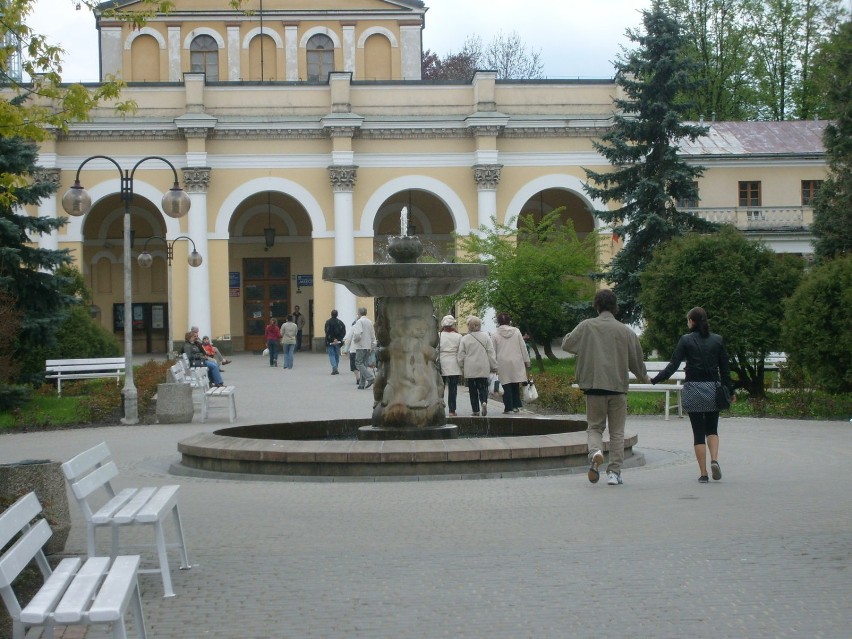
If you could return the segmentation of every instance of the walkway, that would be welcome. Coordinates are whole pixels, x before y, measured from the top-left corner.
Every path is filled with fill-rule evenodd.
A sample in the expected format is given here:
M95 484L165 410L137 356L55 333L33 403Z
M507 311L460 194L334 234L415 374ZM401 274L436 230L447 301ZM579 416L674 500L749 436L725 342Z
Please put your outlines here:
M163 600L157 575L140 577L151 639L328 639L547 638L624 636L656 638L844 638L852 624L852 475L844 464L852 455L852 425L845 422L726 419L721 423L723 480L699 486L687 421L660 417L630 418L647 465L625 470L625 486L590 485L583 474L493 480L350 483L215 480L167 475L181 438L227 424L226 417L203 425L116 427L0 436L0 463L35 457L62 460L100 441L108 441L126 483L182 483L182 511L194 569L175 574L176 598ZM226 381L238 386L239 422L331 418L369 413L368 392L356 390L350 373L330 377L325 355L299 353L294 371L271 370L260 356L238 355L226 370ZM72 502L74 525L66 550L77 554L85 550L83 525Z

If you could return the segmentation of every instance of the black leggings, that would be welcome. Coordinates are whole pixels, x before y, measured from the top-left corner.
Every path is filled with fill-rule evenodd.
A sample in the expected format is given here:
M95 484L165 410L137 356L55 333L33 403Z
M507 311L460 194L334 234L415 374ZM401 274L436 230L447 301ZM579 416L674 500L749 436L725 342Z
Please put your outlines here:
M694 445L701 445L705 444L706 436L714 435L718 436L718 429L719 411L712 412L689 412L688 414L691 424L694 437Z

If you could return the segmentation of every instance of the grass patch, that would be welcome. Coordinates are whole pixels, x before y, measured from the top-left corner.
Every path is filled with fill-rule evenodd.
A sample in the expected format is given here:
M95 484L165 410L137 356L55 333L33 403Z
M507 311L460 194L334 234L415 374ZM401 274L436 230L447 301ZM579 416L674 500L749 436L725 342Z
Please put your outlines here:
M0 413L0 432L27 432L99 425L119 425L122 414L122 384L116 385L115 379L103 379L63 381L63 396L58 398L54 384L45 384L34 392L31 401L22 407ZM152 423L156 422L154 397L158 384L166 381L166 373L172 362L152 360L134 368L134 383L137 389L139 418L141 423Z

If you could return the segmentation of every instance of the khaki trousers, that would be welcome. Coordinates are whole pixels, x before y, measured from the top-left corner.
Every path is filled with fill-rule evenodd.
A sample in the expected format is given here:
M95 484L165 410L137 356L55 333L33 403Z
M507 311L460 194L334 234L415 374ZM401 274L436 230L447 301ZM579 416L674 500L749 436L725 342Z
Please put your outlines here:
M620 475L624 456L624 438L627 408L627 401L626 394L615 394L613 395L586 395L586 410L588 426L587 431L587 439L590 462L595 451L602 450L603 438L603 432L608 426L609 432L609 463L606 470Z

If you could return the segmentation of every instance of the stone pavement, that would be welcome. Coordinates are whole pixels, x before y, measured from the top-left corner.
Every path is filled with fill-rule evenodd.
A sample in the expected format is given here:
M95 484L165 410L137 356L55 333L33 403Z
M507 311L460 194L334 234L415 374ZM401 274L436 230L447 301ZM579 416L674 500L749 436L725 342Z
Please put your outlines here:
M621 636L664 638L847 638L852 624L852 475L843 461L852 456L852 425L844 422L727 418L720 423L722 480L699 486L687 419L630 418L628 429L637 433L646 465L624 471L625 486L590 485L583 473L527 478L390 482L242 481L170 476L166 470L177 458L176 443L188 435L228 425L224 411L207 423L106 428L0 436L0 463L32 458L64 460L99 441L108 441L121 471L120 485L180 483L182 512L193 569L174 573L177 597L163 600L158 575L140 576L149 637L160 639L347 638L384 639L480 638L501 639ZM237 385L239 423L368 415L370 393L356 390L350 373L330 377L326 356L298 352L294 371L272 370L259 355L237 355L224 373L227 382ZM66 552L85 552L83 524L72 502L73 526ZM459 414L469 414L465 394L461 394ZM90 631L89 638L107 636L100 630Z

